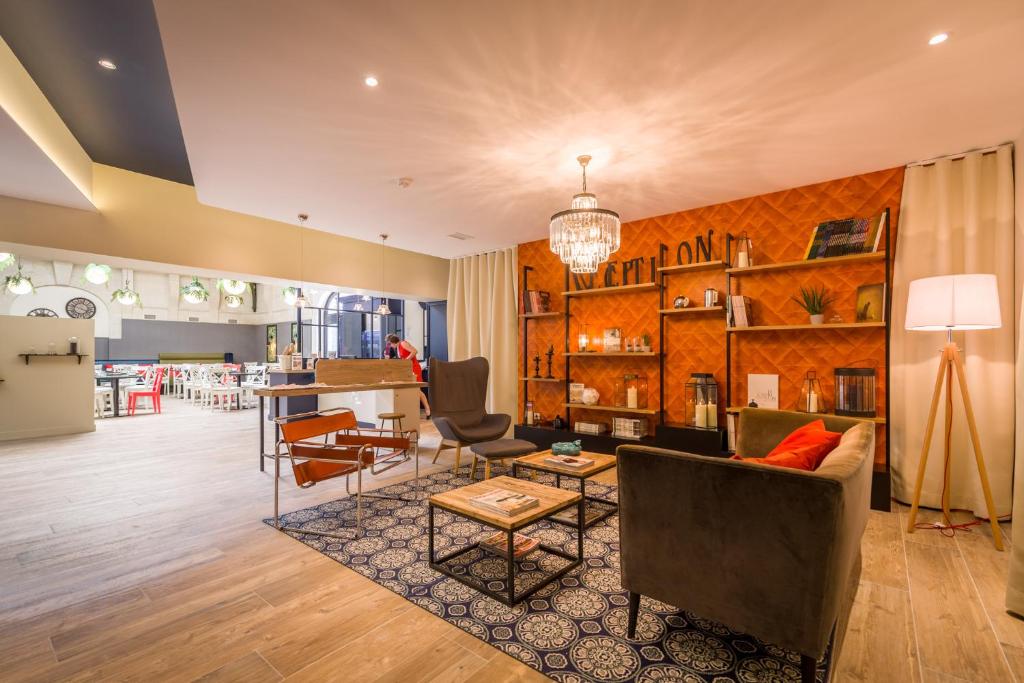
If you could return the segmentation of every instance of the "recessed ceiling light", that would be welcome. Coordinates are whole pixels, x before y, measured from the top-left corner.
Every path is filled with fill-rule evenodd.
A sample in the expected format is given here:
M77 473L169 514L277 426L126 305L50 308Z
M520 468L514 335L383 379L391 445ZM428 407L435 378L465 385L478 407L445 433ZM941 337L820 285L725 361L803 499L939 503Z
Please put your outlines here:
M114 62L108 59L98 59L98 64L102 67L109 70L116 70L117 66Z
M378 87L379 83L378 79L372 75L367 75L364 80L364 83L369 87Z
M931 37L928 42L932 46L940 44L946 41L949 37L947 33L940 33Z

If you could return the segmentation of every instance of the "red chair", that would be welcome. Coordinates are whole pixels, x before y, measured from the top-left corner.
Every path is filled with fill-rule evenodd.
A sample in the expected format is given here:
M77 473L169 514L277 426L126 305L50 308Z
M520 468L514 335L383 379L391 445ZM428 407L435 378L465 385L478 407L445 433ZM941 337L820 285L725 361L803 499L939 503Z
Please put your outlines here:
M161 403L160 399L162 386L162 382L164 371L164 367L159 367L155 370L153 383L145 390L139 390L131 391L128 395L128 415L134 415L138 398L141 397L149 398L155 413L161 413Z
M275 450L274 516L276 529L343 539L350 538L337 533L283 526L279 518L279 486L281 461L287 458L291 464L296 483L301 488L308 488L323 481L343 476L349 494L349 475L356 474L356 536L361 532L362 497L404 500L400 497L364 493L362 489L362 471L368 468L373 475L385 471L412 457L415 461L415 479L419 478L416 433L374 429L360 430L354 414L350 409L340 408L326 411L283 416L275 420L281 427L281 438Z

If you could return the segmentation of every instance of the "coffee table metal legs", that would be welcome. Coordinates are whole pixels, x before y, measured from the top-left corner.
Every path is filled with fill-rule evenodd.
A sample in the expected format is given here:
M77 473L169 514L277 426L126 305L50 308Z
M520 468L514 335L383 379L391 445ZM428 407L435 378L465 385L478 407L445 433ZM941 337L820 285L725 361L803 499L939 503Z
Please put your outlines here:
M555 548L544 544L539 545L538 549L570 561L568 565L552 573L536 583L519 596L515 592L515 559L512 552L515 530L506 530L508 547L510 551L506 560L506 590L502 593L490 590L486 585L478 584L467 580L464 575L457 574L447 568L445 563L480 547L478 542L435 558L435 543L434 504L428 504L428 559L430 567L508 606L513 606L525 599L549 583L577 568L582 564L585 526L585 501L581 498L577 505L577 554L573 556L559 548Z
M586 478L567 474L564 476L578 480L582 499L581 503L588 501L599 504L605 507L606 509L594 516L585 524L584 528L588 528L618 512L618 504L595 496L588 496L586 493ZM520 466L527 470L534 469L526 465L521 465L513 460L511 471L511 476L518 479L518 473ZM561 481L562 475L555 473L555 478L556 488L561 488ZM573 525L555 517L550 517L551 521L562 524Z

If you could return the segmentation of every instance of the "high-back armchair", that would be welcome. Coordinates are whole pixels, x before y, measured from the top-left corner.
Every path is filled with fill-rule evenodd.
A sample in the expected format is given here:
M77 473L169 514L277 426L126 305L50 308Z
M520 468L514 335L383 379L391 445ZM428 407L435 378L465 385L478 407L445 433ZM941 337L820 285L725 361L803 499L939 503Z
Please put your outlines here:
M836 660L860 574L860 545L868 514L875 435L874 425L852 419L828 418L827 429L845 432L838 447L812 472L640 446L620 446L617 450L622 586L630 592L629 633L633 637L642 594L801 654L801 676L806 683L814 680L816 665L835 633L832 661ZM781 411L744 409L740 416L737 450L746 457L762 457L791 431L819 416Z
M443 449L455 449L454 471L459 470L462 446L499 439L506 433L511 423L511 415L487 413L485 405L490 363L485 358L477 357L462 361L447 362L431 358L429 364L428 382L431 405L431 419L443 438L432 462L436 462Z

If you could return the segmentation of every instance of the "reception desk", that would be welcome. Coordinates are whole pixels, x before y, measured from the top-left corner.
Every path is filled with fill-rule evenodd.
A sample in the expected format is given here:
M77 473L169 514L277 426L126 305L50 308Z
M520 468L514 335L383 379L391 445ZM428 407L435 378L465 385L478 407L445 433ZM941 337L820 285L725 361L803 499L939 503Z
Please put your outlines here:
M403 360L324 359L318 362L315 371L292 371L271 374L271 386L254 391L260 402L259 411L260 418L259 461L260 470L264 471L264 459L273 455L265 451L264 414L269 420L278 415L284 416L343 407L352 409L358 422L377 425L377 414L383 412L399 412L405 415L401 422L403 431L419 431L419 391L427 384L415 381L410 362ZM280 429L275 421L274 428L274 443L280 439ZM268 398L270 404L268 413L266 403Z

